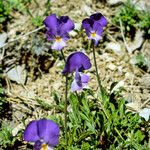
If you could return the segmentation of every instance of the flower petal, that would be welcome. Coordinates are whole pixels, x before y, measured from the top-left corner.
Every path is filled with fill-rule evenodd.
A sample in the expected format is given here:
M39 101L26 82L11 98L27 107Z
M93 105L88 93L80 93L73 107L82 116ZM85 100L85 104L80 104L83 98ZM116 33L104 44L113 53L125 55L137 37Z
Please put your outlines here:
M93 27L93 29L96 33L97 34L100 36L101 36L103 32L103 28L101 26L98 22L94 22Z
M65 74L71 73L77 69L79 70L77 71L81 71L86 70L90 68L91 68L91 66L90 59L82 52L75 52L71 54L70 54L68 58L67 59L65 66L65 67L62 73Z
M89 75L81 73L80 74L81 78L81 82L84 83L88 83L90 79Z
M79 91L86 87L88 83L90 78L89 77L89 76L80 72L76 71L74 80L73 81L71 85L71 91Z
M92 15L91 14L90 19L94 20L92 21L98 21L96 22L100 23L101 26L104 27L107 25L107 21L105 17L100 13L96 13Z
M54 150L54 147L52 147L48 146L48 150Z
M48 15L44 21L44 23L46 27L49 32L49 34L51 34L56 35L57 31L58 24L58 20L56 16L56 14L51 14L49 17Z
M40 141L37 141L34 145L34 150L46 150L44 149L49 150L54 150L54 147L52 147Z
M82 27L85 29L87 36L90 36L90 31L91 33L92 28L91 28L93 24L93 21L91 19L87 18L83 20L82 23Z
M81 83L81 77L79 71L78 73L78 68L76 68L75 77L76 82L80 84ZM81 86L82 85L80 85L80 86Z
M61 34L64 34L74 29L75 26L72 20L67 16L62 16L59 18L62 25L61 26Z
M39 119L37 126L38 124L39 137L44 140L44 142L49 144L51 146L56 146L58 144L59 134L60 130L58 125L52 121L50 120L45 119L41 119L40 121Z
M48 139L48 144L51 146L56 146L57 145L59 141L57 140L59 140L59 136L60 130L58 125L52 121L48 121L47 124L46 132L47 134L45 136L46 139Z
M79 86L76 81L75 79L74 79L71 85L71 90L72 92L76 91L80 91L82 88L82 86Z
M89 39L90 39L94 40L95 44L96 45L97 45L99 40L101 39L101 36L97 34L96 33L95 37L90 36Z
M50 41L54 40L54 38L55 36L48 31L46 31L46 37L48 41Z
M52 45L51 47L52 49L60 51L61 49L67 45L65 41L63 39L59 42L55 41Z
M37 121L31 121L26 128L24 132L23 138L25 141L36 142L38 140L39 140L38 132L37 125Z
M35 142L34 146L34 150L41 150L42 142L39 140Z
M66 33L61 36L64 41L66 41L70 39L70 38L68 33Z

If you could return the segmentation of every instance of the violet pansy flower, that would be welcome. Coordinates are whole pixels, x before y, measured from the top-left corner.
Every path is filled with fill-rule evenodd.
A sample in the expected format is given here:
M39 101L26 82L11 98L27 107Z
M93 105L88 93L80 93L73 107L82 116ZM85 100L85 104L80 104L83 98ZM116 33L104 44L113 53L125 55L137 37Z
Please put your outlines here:
M88 81L89 83L90 77L86 74L81 73L83 72L78 72L78 70L76 70L75 75L75 77L71 85L71 91L78 91L82 90L82 89L87 87Z
M91 65L90 60L84 53L80 52L75 52L70 55L69 56L67 59L64 70L63 69L63 74L67 74L72 73L75 71L75 76L71 86L71 90L74 91L79 91L86 87L89 81L89 76L86 74L81 73L85 70L87 70L91 68Z
M24 140L29 142L33 142L35 143L34 148L34 150L53 150L56 145L58 144L59 134L60 130L58 125L52 121L50 120L45 119L41 119L39 120L35 120L30 122L26 128L24 132L23 138Z
M66 46L66 41L70 38L68 33L72 30L74 29L74 24L72 20L67 16L62 16L58 18L57 19L56 14L51 14L49 17L48 15L44 21L44 24L47 30L46 35L46 36L49 41L53 41L53 43L51 47L51 48L56 50L60 50L64 47Z
M92 15L91 14L90 18L87 18L82 21L82 27L84 28L89 39L94 40L96 46L98 43L98 42L101 38L103 32L103 28L107 25L107 21L105 17L100 13L96 13Z
M71 54L70 54L67 59L65 66L65 67L62 73L65 74L71 73L75 71L76 71L76 69L81 72L84 70L87 70L91 68L91 66L90 59L82 52L75 52Z

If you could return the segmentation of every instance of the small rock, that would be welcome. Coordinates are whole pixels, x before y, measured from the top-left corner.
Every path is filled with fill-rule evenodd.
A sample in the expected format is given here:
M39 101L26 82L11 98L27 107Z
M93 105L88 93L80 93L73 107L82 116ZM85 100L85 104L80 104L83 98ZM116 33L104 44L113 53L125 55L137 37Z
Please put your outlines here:
M0 34L0 48L3 47L3 46L5 43L7 39L7 35L4 31L4 33Z
M22 123L18 125L12 130L12 135L15 136L17 135L19 131L21 131L24 127L23 123Z
M150 118L150 108L145 108L139 112L139 115L144 118L146 119L144 120L148 121Z
M106 62L111 62L115 60L115 58L111 57L106 53L105 53L101 55L101 59L105 61ZM91 55L92 55L92 54L91 53ZM91 58L92 58L92 57L91 56Z
M139 49L142 45L144 41L144 33L142 31L138 30L136 33L134 40L134 42L133 40L130 44L129 42L130 52L128 53L131 53L137 49Z
M106 45L106 49L110 49L111 50L118 55L120 55L122 52L120 44L111 42Z
M127 103L126 105L128 109L132 110L137 112L139 108L140 107L138 103L134 102L130 102L132 103Z
M110 65L109 63L107 67L111 70L113 71L116 67L114 64L110 63Z
M88 15L89 17L91 15L93 11L89 6L85 5L84 4L81 8L82 12Z
M142 52L145 57L147 61L147 63L148 71L146 72L150 72L150 48L149 50L150 46L150 42L147 41L144 45L143 47L144 47L142 50Z
M19 84L24 84L26 79L26 71L23 66L18 65L18 66L15 67L11 69L7 68L6 73L7 77L11 80L17 82Z
M130 64L135 65L137 62L135 57L132 57L130 60Z
M122 69L123 67L122 66L118 66L117 70L118 68L118 73L120 76L123 72Z
M120 4L124 2L126 0L107 0L107 3L111 6L115 6Z
M150 74L145 74L142 78L140 82L141 84L142 85L146 87L146 88L150 88Z
M136 9L141 10L142 11L150 8L150 5L149 0L137 0L139 1L135 0L132 0L132 3L135 5Z
M121 80L121 81L117 83L114 87L111 92L112 93L119 90L121 87L124 87L124 83L125 85L124 80Z
M69 35L73 37L75 37L77 34L77 32L73 30L74 31L69 32Z
M76 30L80 31L82 24L80 23L75 23L75 30Z
M128 72L125 73L125 78L128 79L130 79L134 77L134 76L135 75Z

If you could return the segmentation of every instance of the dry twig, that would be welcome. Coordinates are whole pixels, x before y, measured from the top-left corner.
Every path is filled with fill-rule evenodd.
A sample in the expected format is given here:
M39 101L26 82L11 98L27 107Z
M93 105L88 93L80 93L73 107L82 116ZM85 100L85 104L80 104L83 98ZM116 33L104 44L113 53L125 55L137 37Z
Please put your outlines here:
M40 30L44 28L44 26L42 26L38 28L25 34L18 37L14 39L9 40L8 42L3 45L3 47L4 47L10 43L17 41L20 39L21 39L31 34Z
M125 38L123 31L123 27L122 22L120 17L119 19L120 26L121 32L121 33L125 46L128 53L131 53L131 49L128 45Z

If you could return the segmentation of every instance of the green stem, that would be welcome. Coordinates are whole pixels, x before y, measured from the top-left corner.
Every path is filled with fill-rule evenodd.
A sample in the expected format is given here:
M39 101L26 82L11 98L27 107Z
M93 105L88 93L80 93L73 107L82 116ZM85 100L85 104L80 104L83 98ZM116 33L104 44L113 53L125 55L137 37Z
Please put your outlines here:
M66 61L63 51L61 49L61 54L65 63L66 63Z
M79 102L80 100L79 96L77 92L78 91L75 91L77 99L78 99Z
M92 48L93 52L94 62L96 73L96 75L97 79L101 94L102 100L103 98L104 94L103 96L104 92L103 94L103 88L101 84L101 80L99 74L98 73L98 69L96 59L95 50L94 41L92 41ZM109 115L108 115L106 110L101 103L101 107L107 119L110 121L110 119ZM115 130L122 140L124 141L124 139L116 127L114 127Z
M68 95L68 75L64 76L66 77L65 88L65 105L64 109L65 121L65 133L66 147L68 145L68 141L67 132L67 123L68 117L67 119L68 112L67 111L67 107L68 99L67 101ZM63 52L61 49L61 53L64 61L66 64L66 60Z
M68 87L68 75L66 75L66 81L65 85L66 83L65 96L65 106L64 110L65 118L65 133L66 147L68 145L68 141L67 132L67 119L68 121L67 117L68 113L67 112L67 105L68 99L67 101Z
M101 82L100 75L99 77L97 63L95 54L95 50L94 41L92 41L92 48L94 60L94 64L96 72L96 75L98 83L100 89L101 95L102 97L103 92Z

